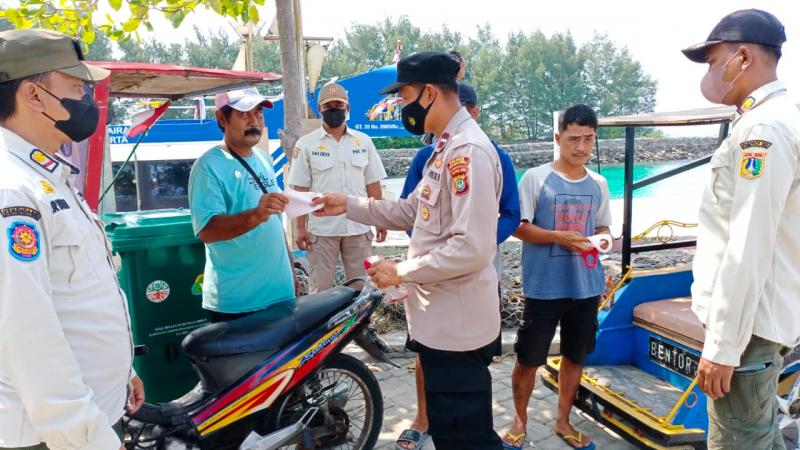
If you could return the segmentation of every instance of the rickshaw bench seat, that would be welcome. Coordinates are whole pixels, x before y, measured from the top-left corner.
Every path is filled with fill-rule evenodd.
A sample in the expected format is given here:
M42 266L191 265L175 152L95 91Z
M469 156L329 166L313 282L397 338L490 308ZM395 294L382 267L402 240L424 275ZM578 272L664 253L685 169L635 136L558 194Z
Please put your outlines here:
M698 351L702 351L705 332L703 325L691 310L691 298L677 298L643 303L635 307L633 313L633 321L634 325L663 336Z

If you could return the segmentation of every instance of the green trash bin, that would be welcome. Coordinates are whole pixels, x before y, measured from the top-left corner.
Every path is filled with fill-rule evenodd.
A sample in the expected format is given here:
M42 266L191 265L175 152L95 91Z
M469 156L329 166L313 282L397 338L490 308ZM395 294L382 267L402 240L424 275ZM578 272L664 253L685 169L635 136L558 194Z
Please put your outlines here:
M104 215L105 228L114 253L122 260L118 279L128 299L134 345L145 345L150 352L134 357L134 367L144 383L147 401L152 403L174 400L187 392L199 381L189 361L180 348L181 341L189 332L208 323L207 314L202 308L202 284L205 261L204 244L194 236L189 210L174 209L111 214Z

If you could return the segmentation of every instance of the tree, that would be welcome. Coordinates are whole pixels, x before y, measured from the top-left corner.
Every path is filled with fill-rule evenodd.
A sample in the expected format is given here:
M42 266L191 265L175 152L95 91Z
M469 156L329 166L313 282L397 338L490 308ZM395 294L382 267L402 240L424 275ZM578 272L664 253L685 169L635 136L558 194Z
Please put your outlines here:
M259 20L258 6L263 6L266 0L129 0L123 4L123 0L61 0L57 2L42 0L20 0L17 7L6 7L0 10L0 19L5 19L18 28L42 28L55 30L78 37L86 45L93 43L98 29L114 40L127 41L134 37L138 39L138 30L143 27L152 32L151 13L162 14L176 28L181 24L187 15L199 9L211 10L220 16L233 18L245 23ZM95 23L96 14L102 2L109 9L115 11L115 15L106 14L99 23Z
M499 41L492 33L491 26L487 24L478 28L476 37L469 39L465 49L461 49L467 64L467 71L464 80L475 87L481 107L480 124L489 134L503 140L508 140L511 134L510 129L510 108L509 97L513 94L506 89L503 77L504 53Z
M509 113L522 127L517 132L527 139L543 139L552 134L552 112L561 110L568 105L583 100L585 89L581 79L582 59L578 54L573 38L569 33L563 34L557 33L548 38L540 30L528 35L520 32L510 35L506 48L506 68L503 83L510 91L507 100L511 107Z
M194 67L229 69L233 66L240 47L237 42L232 42L228 35L221 29L214 32L203 32L196 27L194 29L195 39L186 41L183 46L185 59L184 64Z
M579 50L584 60L582 77L586 87L586 101L594 107L600 116L608 116L627 115L654 111L657 83L642 68L640 63L634 59L626 47L619 48L605 35L595 35L593 39ZM623 129L603 129L600 137L622 137ZM638 134L649 134L653 130L637 129Z
M85 55L88 60L99 61L111 61L113 58L112 43L105 33L99 32L95 32L96 37L94 41L88 46L88 50Z
M397 39L402 42L405 55L413 52L421 35L420 29L412 24L407 16L402 16L395 21L390 18L375 24L352 24L349 30L345 32L344 39L334 42L331 47L320 77L324 80L351 75L381 67L393 62Z

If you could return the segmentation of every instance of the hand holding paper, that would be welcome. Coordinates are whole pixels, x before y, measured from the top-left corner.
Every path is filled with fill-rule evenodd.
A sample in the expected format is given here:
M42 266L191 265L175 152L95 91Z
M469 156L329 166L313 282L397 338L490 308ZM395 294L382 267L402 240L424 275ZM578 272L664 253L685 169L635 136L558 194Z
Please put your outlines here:
M606 233L590 236L587 238L592 244L599 252L605 253L609 252L612 248L613 244L613 239L611 235Z
M606 233L586 237L593 247L581 252L586 268L596 268L598 261L598 256L599 252L606 253L611 250L613 243L613 239L611 235Z
M285 206L285 211L288 217L291 219L307 214L320 209L324 206L322 204L315 206L311 204L312 200L320 196L320 194L311 192L303 192L297 191L288 187L284 191L284 195L289 199L289 203Z

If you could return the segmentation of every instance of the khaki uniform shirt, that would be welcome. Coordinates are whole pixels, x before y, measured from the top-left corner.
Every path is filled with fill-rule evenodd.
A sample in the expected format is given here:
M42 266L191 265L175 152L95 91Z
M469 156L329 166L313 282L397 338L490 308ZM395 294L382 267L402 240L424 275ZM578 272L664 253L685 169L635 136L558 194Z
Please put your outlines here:
M0 281L0 447L24 447L46 442L50 449L108 450L119 448L120 442L110 426L122 417L132 365L132 344L125 296L120 288L102 225L72 183L71 176L78 172L65 162L52 158L11 131L0 127Z
M499 301L497 289L497 274L492 264L496 249L496 232L502 181L502 172L498 155L490 141L463 107L449 122L424 170L424 177L408 199L396 201L377 201L372 199L349 197L347 207L347 217L360 222L397 230L413 229L407 260L398 264L398 274L406 282L412 284L405 306L410 336L427 347L449 351L469 351L485 346L498 337L500 330Z
M751 94L741 107L742 114L734 121L731 134L713 155L710 163L711 175L704 192L699 215L698 244L693 266L694 282L692 286L693 310L706 327L703 357L720 364L738 367L741 355L753 335L790 347L800 344L800 231L800 110L789 100L782 82L777 81L766 85Z
M302 137L297 141L289 174L289 185L308 188L316 193L334 192L363 197L367 197L366 186L386 178L384 167L370 138L364 133L348 128L342 138L338 141L324 130L324 126ZM371 227L348 220L345 216L331 217L317 217L310 215L308 221L308 228L311 233L320 236L350 236L368 233Z

